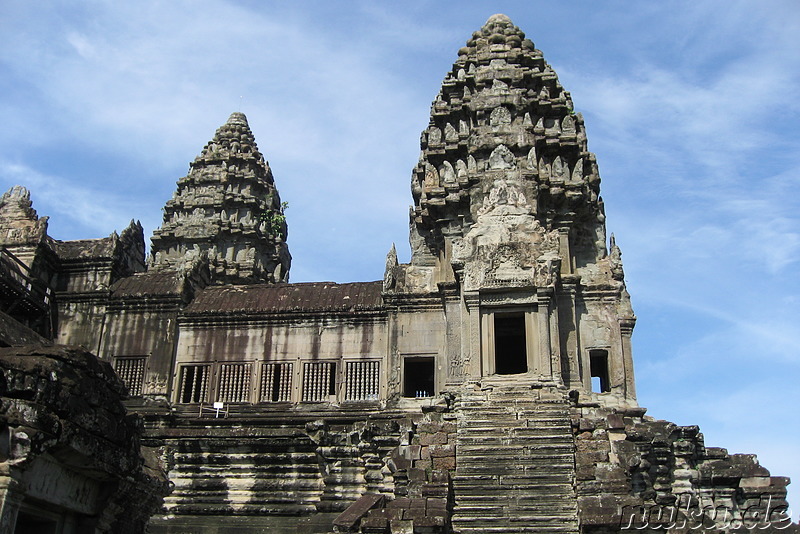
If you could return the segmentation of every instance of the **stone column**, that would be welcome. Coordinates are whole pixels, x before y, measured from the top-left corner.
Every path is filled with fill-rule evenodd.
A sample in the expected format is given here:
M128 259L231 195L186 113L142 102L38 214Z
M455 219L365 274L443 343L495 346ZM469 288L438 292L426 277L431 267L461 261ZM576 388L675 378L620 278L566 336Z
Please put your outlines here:
M561 257L560 268L560 275L568 275L574 273L573 260L570 245L569 234L570 230L569 226L566 226L558 228L559 238L559 256Z
M388 312L387 316L386 357L386 369L381 369L381 398L387 398L396 393L402 394L402 388L400 384L400 380L402 363L400 359L397 343L398 334L397 317L397 312L393 309Z
M453 296L449 296L444 302L445 318L445 326L447 369L446 386L457 385L463 382L465 374L465 368L463 344L462 340L466 311L461 299L456 300Z
M577 282L576 277L562 278L561 293L558 300L559 327L564 329L565 333L564 337L565 345L562 349L568 361L568 377L563 377L569 388L580 387L582 376L584 372L582 357L580 350L579 317L577 306Z
M536 374L539 366L538 360L540 350L539 339L540 341L538 308L526 311L525 316L527 362L528 374Z
M465 374L471 378L478 378L484 375L484 371L481 360L481 336L480 299L478 292L465 292L463 294L463 308L465 312L463 323L464 331L462 335L462 345L463 349L462 356L464 363Z
M7 463L0 468L5 472L0 478L0 532L7 533L13 533L15 528L19 509L24 497L20 490L18 481L14 479L11 473L9 473L9 467Z
M495 374L496 368L495 355L494 313L487 312L485 313L480 313L480 344L481 350L480 354L481 370L480 376L489 376Z
M541 375L545 379L550 379L553 374L551 355L552 351L550 320L551 292L546 288L542 288L537 291L537 307L538 311L537 315L538 319L539 348L537 356L537 364L534 371L537 375Z
M622 359L623 371L623 390L625 398L635 403L636 399L635 383L634 378L631 337L635 323L635 318L621 318L619 321L620 326Z
M561 358L562 353L561 348L561 342L559 330L559 322L557 306L557 302L553 294L554 290L550 289L551 295L548 312L551 346L550 359L551 357L551 375L553 380L559 385L563 385Z

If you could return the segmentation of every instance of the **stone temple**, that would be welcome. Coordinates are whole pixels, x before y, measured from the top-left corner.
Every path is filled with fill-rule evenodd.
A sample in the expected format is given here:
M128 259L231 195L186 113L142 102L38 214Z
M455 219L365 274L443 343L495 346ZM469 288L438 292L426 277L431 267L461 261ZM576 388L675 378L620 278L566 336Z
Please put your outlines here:
M47 236L47 218L36 215L27 190L16 186L0 199L3 293L0 335L4 345L54 344L83 347L110 364L127 387L126 407L143 421L141 445L154 452L172 488L147 526L152 533L358 532L369 533L609 533L630 530L795 530L786 517L786 478L771 476L753 457L705 446L700 429L649 418L636 400L631 337L636 320L625 284L620 248L607 234L597 163L588 148L585 123L543 55L505 15L493 15L463 46L431 107L430 124L421 134L421 156L411 175L410 264L400 263L392 246L382 280L354 283L289 283L291 260L286 241L287 225L275 180L243 113L233 113L194 160L166 206L147 259L142 227L137 223L101 239L59 241ZM66 532L62 519L95 513L20 482L14 499L7 498L13 471L0 474L3 507L17 506L29 524L49 525L47 532ZM5 421L2 439L19 434L25 424ZM157 487L156 468L149 474L137 487Z

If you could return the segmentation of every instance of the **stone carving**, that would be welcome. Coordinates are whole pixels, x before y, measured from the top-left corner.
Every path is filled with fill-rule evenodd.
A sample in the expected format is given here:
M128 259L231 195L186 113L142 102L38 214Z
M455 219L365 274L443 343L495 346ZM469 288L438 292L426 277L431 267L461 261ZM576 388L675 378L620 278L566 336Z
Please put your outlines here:
M614 234L612 232L610 239L610 249L608 259L612 276L615 280L622 281L624 280L624 272L621 259L622 254L620 249L616 243Z
M0 197L0 239L5 245L35 244L44 240L47 233L48 217L38 217L36 210L32 208L29 190L23 186L15 185Z
M452 124L448 123L445 127L445 142L458 142L458 134Z
M497 215L499 212L508 213L514 212L519 213L526 213L530 207L526 199L521 186L513 182L503 179L497 179L492 185L488 198L478 212L479 217L489 212L493 212Z
M507 125L511 124L511 115L509 111L506 107L501 106L496 108L491 112L490 119L490 123L492 127L497 128L501 126Z
M386 257L384 278L383 287L384 291L389 291L395 288L397 280L396 279L396 271L399 264L395 245L393 243L391 248Z
M564 181L569 178L569 174L568 169L563 162L560 156L556 156L553 162L552 169L552 180Z
M573 182L581 182L583 179L583 160L581 157L576 163L573 170L571 177Z
M452 165L449 161L445 161L440 169L439 174L442 179L443 183L447 184L451 184L456 182L456 175Z
M486 285L495 286L506 284L515 286L536 284L536 262L541 258L548 258L551 263L558 258L559 243L557 231L548 232L531 213L531 207L519 183L503 178L497 178L493 184L487 199L479 211L476 223L463 238L453 243L453 264L464 271L464 289L477 289ZM540 277L539 282L547 281L544 285L552 285L553 281L546 277Z
M558 277L560 262L560 258L551 256L549 257L537 260L535 280L536 286L542 288L555 286Z
M442 138L441 130L435 127L431 127L428 132L428 144L432 146L436 146L441 144Z
M536 155L536 151L535 147L531 147L530 151L529 151L527 159L527 163L528 169L534 172L534 173L538 173L538 163Z
M576 133L575 121L571 115L567 115L562 122L562 132L566 135L575 135Z
M489 163L488 168L493 170L496 169L511 169L516 167L515 157L505 145L501 144L493 151L489 158Z

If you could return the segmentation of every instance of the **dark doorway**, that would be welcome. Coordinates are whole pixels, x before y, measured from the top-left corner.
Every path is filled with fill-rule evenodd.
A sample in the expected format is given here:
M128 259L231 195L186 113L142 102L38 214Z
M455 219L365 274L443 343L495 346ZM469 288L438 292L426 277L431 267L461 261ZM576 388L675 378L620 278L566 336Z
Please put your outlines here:
M434 358L427 358L411 357L404 359L404 396L415 398L429 397L434 395Z
M602 393L610 392L610 387L608 363L608 352L605 350L590 350L590 371L592 382L592 392Z
M519 374L528 372L527 359L527 347L525 329L525 313L512 313L510 314L494 314L495 355L495 373L500 374Z
M57 521L53 519L45 517L40 517L30 513L20 511L17 518L14 534L56 534L59 530Z

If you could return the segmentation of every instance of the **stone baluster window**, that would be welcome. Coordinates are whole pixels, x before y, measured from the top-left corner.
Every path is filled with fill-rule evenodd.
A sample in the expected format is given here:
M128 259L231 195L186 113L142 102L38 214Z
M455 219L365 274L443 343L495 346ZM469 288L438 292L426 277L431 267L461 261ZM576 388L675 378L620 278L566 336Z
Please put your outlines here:
M249 363L225 363L220 365L217 400L222 402L231 403L241 403L250 401L250 389L252 365Z
M324 402L330 400L330 397L336 395L336 362L308 362L304 364L304 374L302 400L305 402Z
M178 401L181 403L194 403L207 402L209 380L211 372L211 366L206 363L201 365L186 365L181 368L180 380L178 394Z
M352 401L369 401L378 400L379 396L380 377L379 372L379 361L357 361L353 362L347 362L346 366L345 391L345 400Z
M291 401L293 364L288 362L282 363L267 363L263 364L261 374L260 395L259 402L287 402Z
M114 368L120 378L125 384L131 397L138 397L142 395L143 389L144 374L145 370L147 357L121 357L114 360Z

